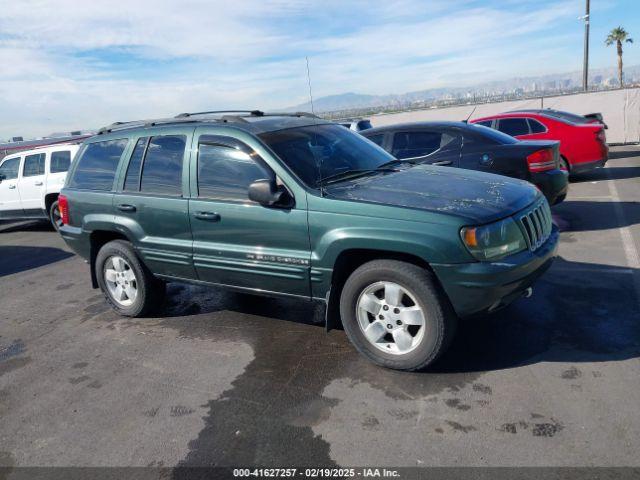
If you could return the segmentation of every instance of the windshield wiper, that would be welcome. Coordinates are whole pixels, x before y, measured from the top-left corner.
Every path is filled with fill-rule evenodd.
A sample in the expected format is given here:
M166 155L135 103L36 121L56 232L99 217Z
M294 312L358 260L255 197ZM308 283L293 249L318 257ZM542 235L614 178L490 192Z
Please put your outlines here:
M345 180L370 173L385 172L395 172L396 170L392 168L388 167L384 165L384 164L374 169L353 169L340 172L333 174L318 180L317 184L322 186L328 183L333 183L339 181Z
M389 161L382 164L377 168L379 169L388 167L392 165L398 165L407 163L408 164L415 165L417 162L411 159L393 159Z

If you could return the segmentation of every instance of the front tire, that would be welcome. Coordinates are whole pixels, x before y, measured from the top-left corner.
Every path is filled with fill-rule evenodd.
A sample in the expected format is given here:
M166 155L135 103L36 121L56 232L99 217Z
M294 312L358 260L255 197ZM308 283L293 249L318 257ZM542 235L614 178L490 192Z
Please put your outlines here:
M354 271L347 280L341 293L340 310L345 332L358 351L376 364L389 368L413 371L423 369L437 360L446 349L454 335L457 319L447 299L439 289L432 274L425 269L409 263L393 260L377 260L366 263Z
M138 317L146 315L161 305L165 294L165 283L157 279L138 258L129 242L121 240L114 240L104 245L97 254L95 268L98 283L108 303L121 315L131 317Z

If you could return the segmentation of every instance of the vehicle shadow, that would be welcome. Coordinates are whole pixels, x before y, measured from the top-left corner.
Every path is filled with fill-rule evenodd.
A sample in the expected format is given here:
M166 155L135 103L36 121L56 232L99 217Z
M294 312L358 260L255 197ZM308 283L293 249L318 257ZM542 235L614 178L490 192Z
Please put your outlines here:
M614 166L609 164L604 168L599 168L586 172L571 175L570 180L571 183L581 183L597 181L631 179L640 177L640 167Z
M545 274L534 287L534 294L531 298L519 300L507 308L492 315L461 322L458 333L450 349L429 371L443 373L482 372L511 368L541 362L601 362L618 361L640 357L640 309L634 286L633 274L640 274L628 268L567 261L559 256L550 271Z
M552 213L555 221L562 232L572 232L606 230L630 226L640 223L640 202L618 202L580 201L566 200L562 203L553 207ZM622 219L616 214L615 206L619 206L623 211Z
M632 148L627 147L623 150L621 149L609 150L609 160L613 160L623 158L627 158L636 156L640 156L640 147Z
M539 362L599 362L623 360L640 356L640 311L634 289L633 270L626 268L568 261L559 257L551 269L534 285L534 295L528 299L521 298L503 310L493 314L461 321L455 338L448 352L426 372L431 373L477 373L511 368ZM276 326L268 320L285 321L289 323L276 328L281 334L324 336L324 307L301 300L249 295L200 286L172 283L168 289L168 302L161 316L165 322L208 336L222 325L235 331L239 339L246 334L254 338L260 330L268 337ZM342 348L351 348L343 333L338 331Z
M73 256L73 254L58 248L51 247L9 246L0 245L0 277L17 273L37 268L57 262Z
M53 232L55 231L51 223L46 220L29 220L20 222L10 221L0 221L0 234L6 233L19 232Z

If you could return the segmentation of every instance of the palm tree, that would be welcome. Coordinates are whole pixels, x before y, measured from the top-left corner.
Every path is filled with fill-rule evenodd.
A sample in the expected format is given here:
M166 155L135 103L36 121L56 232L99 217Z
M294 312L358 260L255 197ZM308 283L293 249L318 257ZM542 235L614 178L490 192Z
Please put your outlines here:
M623 88L623 62L622 57L623 53L622 42L633 43L633 39L629 37L629 35L624 28L619 26L619 27L613 29L609 34L606 39L605 44L609 46L615 43L617 47L618 63L618 68L620 87Z

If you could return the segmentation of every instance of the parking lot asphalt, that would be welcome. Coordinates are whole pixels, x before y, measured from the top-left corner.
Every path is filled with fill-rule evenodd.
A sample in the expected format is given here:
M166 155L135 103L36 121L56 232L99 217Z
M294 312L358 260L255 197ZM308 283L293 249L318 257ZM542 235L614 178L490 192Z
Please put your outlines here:
M377 368L356 353L341 330L327 333L317 321L317 307L303 302L250 296L190 285L170 284L168 304L159 317L135 320L119 317L107 305L99 291L91 289L87 264L69 252L61 238L44 223L0 224L0 466L189 466L193 465L416 466L640 466L640 360L640 146L613 147L608 167L583 175L571 184L568 199L552 211L562 231L559 258L534 287L534 295L492 316L463 322L449 353L425 373L404 373Z

